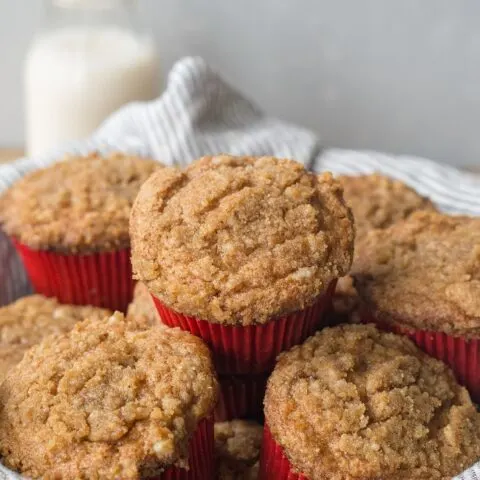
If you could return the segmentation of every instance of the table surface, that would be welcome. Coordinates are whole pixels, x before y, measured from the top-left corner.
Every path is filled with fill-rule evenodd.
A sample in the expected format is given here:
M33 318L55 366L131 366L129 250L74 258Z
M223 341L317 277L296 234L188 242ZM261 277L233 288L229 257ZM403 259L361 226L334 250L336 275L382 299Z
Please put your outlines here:
M24 152L21 148L0 148L0 164L9 162L23 156ZM476 173L480 173L480 165L474 165L476 166L465 167L465 169Z
M19 148L0 148L0 163L5 163L16 159L22 156L23 154L23 150Z

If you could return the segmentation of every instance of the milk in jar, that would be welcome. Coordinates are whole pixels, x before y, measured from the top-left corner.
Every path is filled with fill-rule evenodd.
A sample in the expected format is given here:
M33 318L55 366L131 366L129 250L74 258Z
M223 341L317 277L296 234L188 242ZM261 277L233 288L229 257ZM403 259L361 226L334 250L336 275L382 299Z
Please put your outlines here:
M29 156L42 154L67 142L87 137L113 112L128 102L152 100L159 92L158 63L153 42L147 37L141 36L127 28L110 24L104 25L74 25L45 31L36 37L27 55L24 73L26 130L26 145Z

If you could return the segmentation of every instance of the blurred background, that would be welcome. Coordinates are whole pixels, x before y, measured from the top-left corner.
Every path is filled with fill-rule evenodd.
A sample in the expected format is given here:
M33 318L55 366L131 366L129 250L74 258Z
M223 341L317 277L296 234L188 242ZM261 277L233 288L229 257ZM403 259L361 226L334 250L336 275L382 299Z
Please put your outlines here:
M185 55L201 55L227 79L270 113L315 130L327 146L368 149L417 155L460 166L480 164L480 27L480 3L475 0L269 0L139 0L143 18L153 36L162 72L166 74L174 61ZM26 53L34 32L42 21L42 0L0 0L0 147L23 147L25 143L23 68Z

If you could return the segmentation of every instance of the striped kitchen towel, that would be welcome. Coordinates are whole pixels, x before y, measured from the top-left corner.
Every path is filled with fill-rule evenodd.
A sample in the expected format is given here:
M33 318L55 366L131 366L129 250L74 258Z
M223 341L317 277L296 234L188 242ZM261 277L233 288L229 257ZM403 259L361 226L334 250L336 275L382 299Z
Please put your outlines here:
M161 97L151 103L136 103L128 105L112 115L91 138L65 146L44 156L20 159L10 164L0 166L0 194L26 173L61 160L65 153L83 154L93 150L104 152L118 150L155 158L169 165L183 166L202 155L224 153L243 155L271 155L296 159L317 172L328 170L336 174L355 174L377 172L402 180L433 201L446 213L480 215L480 178L428 160L404 156L394 156L373 152L324 149L320 140L315 133L268 116L261 112L259 108L226 83L200 58L185 58L176 64L169 75L166 91ZM30 292L29 285L21 264L5 236L0 233L0 306ZM456 478L464 480L480 480L480 464ZM13 479L20 477L0 466L0 478Z

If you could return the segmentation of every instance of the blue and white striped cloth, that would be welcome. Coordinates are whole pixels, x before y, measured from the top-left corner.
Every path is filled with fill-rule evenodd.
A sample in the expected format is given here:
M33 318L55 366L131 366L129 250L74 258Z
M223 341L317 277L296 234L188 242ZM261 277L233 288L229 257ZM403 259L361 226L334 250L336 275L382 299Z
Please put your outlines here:
M480 215L480 178L428 160L412 157L387 155L375 152L324 149L318 137L313 132L265 115L260 109L225 82L200 58L185 58L175 65L169 75L167 87L163 95L153 102L129 104L112 115L90 139L71 144L38 158L24 158L10 164L0 166L0 194L27 172L44 167L62 159L64 153L83 154L93 150L104 152L118 150L154 158L168 165L183 166L202 155L224 153L243 155L271 155L295 159L316 172L328 170L336 174L355 174L379 172L401 180L432 200L443 211L456 214ZM29 285L20 263L7 239L0 232L0 306L30 292ZM463 480L480 480L480 464L456 478ZM0 480L21 478L0 466Z

